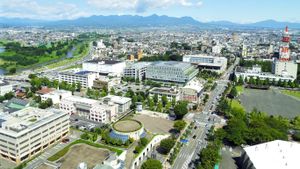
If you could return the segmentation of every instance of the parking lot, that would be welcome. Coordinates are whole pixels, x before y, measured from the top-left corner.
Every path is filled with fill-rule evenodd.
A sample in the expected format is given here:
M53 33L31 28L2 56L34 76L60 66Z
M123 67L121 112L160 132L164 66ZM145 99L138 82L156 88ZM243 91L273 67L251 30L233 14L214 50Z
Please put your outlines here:
M101 127L105 124L101 123L100 123L86 119L82 117L75 115L71 115L70 118L70 123L71 127L77 128L83 130L90 130L94 128Z

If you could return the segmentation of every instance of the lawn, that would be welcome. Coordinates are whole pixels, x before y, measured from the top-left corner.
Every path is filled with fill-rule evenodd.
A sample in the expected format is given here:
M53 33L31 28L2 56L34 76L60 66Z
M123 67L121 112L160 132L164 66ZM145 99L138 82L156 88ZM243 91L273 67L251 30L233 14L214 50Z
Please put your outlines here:
M244 87L240 85L238 86L236 86L236 88L239 94L243 93L244 89Z
M52 156L47 159L50 161L55 161L59 159L65 155L73 145L80 144L85 144L98 148L108 149L109 150L115 152L119 155L123 152L122 150L111 147L105 145L97 144L99 143L94 143L89 141L83 140L79 139L81 140L77 140L71 143L67 146Z
M238 102L240 101L233 99L232 100L228 100L231 107L231 109L240 109L245 110L242 104Z
M300 91L294 91L286 90L282 90L281 92L286 95L287 95L300 99Z

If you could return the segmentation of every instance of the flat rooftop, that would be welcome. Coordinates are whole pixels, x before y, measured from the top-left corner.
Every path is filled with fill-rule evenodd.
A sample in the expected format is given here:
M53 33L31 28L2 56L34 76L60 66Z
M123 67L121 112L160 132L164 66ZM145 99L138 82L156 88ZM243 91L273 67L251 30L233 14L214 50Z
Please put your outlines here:
M120 104L125 104L131 101L131 98L119 96L111 95L109 95L105 97L104 96L103 100L108 100L115 103Z
M172 88L161 87L157 88L159 87L155 87L153 88L148 92L157 93L158 94L159 93L166 94L170 94L175 95L179 93L179 91L177 90L172 89Z
M47 110L36 108L31 107L27 107L27 108L20 110L10 114L1 114L0 119L0 133L4 133L13 137L18 137L18 136L28 132L36 129L48 122L66 114L59 110L55 109L47 109Z
M121 63L121 61L111 60L107 60L95 59L93 60L88 61L85 63L89 63L102 64L108 64L109 65Z
M299 168L299 160L300 144L295 142L284 141L278 140L274 140L276 141L273 141L244 148L245 151L256 169L294 169Z
M159 62L155 62L152 64L150 65L153 66L168 67L174 68L185 69L192 66L190 63L181 62L173 61L157 61Z
M62 100L78 103L82 103L91 105L92 104L100 103L100 101L92 99L82 97L78 96L72 96L65 98Z

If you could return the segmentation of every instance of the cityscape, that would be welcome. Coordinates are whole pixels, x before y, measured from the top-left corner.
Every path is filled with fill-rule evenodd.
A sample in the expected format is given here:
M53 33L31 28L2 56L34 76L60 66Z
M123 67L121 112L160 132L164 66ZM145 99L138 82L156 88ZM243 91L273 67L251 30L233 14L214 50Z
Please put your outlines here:
M296 12L300 6L300 2L275 0L261 3L257 0L234 0L230 1L204 0L126 0L122 1L90 0L54 0L50 2L42 0L3 0L0 5L0 169L297 169L300 149L300 21Z

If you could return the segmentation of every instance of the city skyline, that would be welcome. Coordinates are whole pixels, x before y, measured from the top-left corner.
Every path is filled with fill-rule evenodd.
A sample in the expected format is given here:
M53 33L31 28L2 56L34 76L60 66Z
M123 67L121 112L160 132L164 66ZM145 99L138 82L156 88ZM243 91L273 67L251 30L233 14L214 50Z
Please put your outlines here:
M0 5L0 17L13 18L24 18L44 20L53 20L76 19L82 17L87 17L93 15L135 15L148 16L154 14L178 17L189 16L201 22L218 21L222 21L224 20L239 23L251 23L270 19L278 21L300 22L300 19L296 17L297 8L300 4L300 2L289 0L284 1L282 0L245 0L241 2L240 0L228 0L224 1L218 0L138 0L128 0L124 1L112 0L77 0L73 1L69 0L56 0L49 2L42 0L3 0Z

